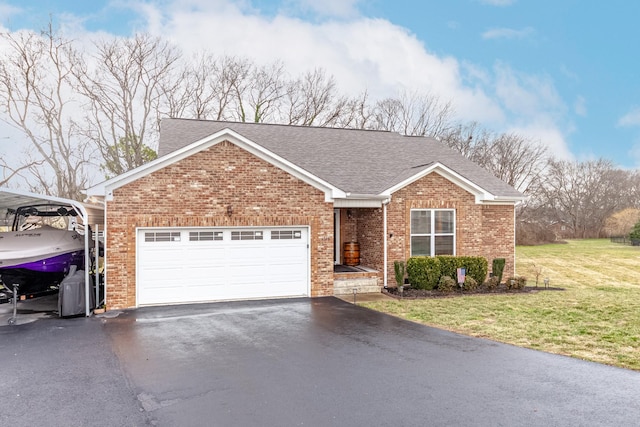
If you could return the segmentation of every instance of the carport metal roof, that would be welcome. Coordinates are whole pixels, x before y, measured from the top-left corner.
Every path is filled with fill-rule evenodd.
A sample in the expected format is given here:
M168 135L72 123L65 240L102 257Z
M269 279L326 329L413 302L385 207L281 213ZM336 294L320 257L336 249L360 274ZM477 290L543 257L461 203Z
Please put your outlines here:
M8 208L14 209L21 206L33 204L46 203L58 203L67 204L74 207L80 216L82 224L86 226L91 224L98 225L104 224L104 208L98 205L82 203L74 200L45 195L0 187L0 213L5 212ZM91 314L90 300L90 261L89 256L85 256L85 313L87 317ZM84 232L85 250L85 254L89 254L90 244L90 238L89 233Z

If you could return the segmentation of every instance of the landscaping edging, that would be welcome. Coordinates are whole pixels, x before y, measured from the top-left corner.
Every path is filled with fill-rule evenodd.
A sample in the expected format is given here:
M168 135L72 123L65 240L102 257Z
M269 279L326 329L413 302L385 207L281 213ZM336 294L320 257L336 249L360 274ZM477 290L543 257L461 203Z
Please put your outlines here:
M405 287L401 295L396 287L383 289L381 292L390 297L397 299L418 299L441 298L447 298L471 295L497 295L520 294L536 293L540 291L564 291L564 288L552 287L543 287L527 286L522 289L508 289L503 285L494 290L480 289L473 291L465 291L443 292L436 290L424 290L409 288Z

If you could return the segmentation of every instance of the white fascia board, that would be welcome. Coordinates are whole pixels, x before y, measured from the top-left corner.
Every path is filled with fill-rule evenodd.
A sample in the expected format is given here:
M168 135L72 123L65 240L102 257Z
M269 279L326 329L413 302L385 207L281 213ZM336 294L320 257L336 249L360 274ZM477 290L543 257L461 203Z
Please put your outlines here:
M333 200L334 208L378 208L382 207L383 203L383 199L346 199L341 198Z
M113 190L128 184L147 175L186 158L198 152L224 141L228 141L244 149L252 154L273 165L282 169L306 183L324 192L326 201L332 201L333 198L346 196L343 191L294 164L230 129L226 128L157 159L86 190L87 196L105 196L107 200L111 199Z
M335 198L333 201L335 208L379 208L390 200L390 196L382 195L362 194L358 194L347 192L344 198Z
M477 203L478 204L489 202L495 200L495 196L451 169L440 163L436 162L425 169L405 180L388 189L381 193L383 195L390 195L395 192L433 172L437 173L446 179L465 190L474 195Z

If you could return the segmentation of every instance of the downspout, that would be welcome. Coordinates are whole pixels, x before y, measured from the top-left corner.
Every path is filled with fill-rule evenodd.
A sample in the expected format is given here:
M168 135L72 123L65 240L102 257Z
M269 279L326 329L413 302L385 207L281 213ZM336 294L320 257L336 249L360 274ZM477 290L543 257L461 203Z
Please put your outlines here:
M391 200L388 198L382 202L383 207L383 245L384 249L383 260L384 267L383 272L383 283L385 290L388 285L388 245L387 210L387 206Z
M105 309L107 308L107 258L108 254L107 247L107 202L105 196L104 204L103 227L103 278L103 294Z
M518 276L517 275L516 266L516 228L517 230L516 223L516 219L517 221L516 214L516 207L514 203L514 208L513 215L514 223L513 228L514 226L513 233L514 231L513 246L514 251L513 254L513 267L514 277Z

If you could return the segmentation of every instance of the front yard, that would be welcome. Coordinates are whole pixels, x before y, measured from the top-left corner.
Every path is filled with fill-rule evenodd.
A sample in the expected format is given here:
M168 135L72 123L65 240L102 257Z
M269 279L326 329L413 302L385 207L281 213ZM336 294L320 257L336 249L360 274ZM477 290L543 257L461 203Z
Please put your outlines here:
M473 295L434 299L391 301L362 304L370 308L421 323L469 335L636 370L640 370L640 270L640 248L615 244L603 239L570 241L564 244L517 248L517 273L528 277L528 286L534 286L537 273L540 288L544 287L543 280L548 277L552 287L562 287L564 291L551 290L534 293L491 295Z

